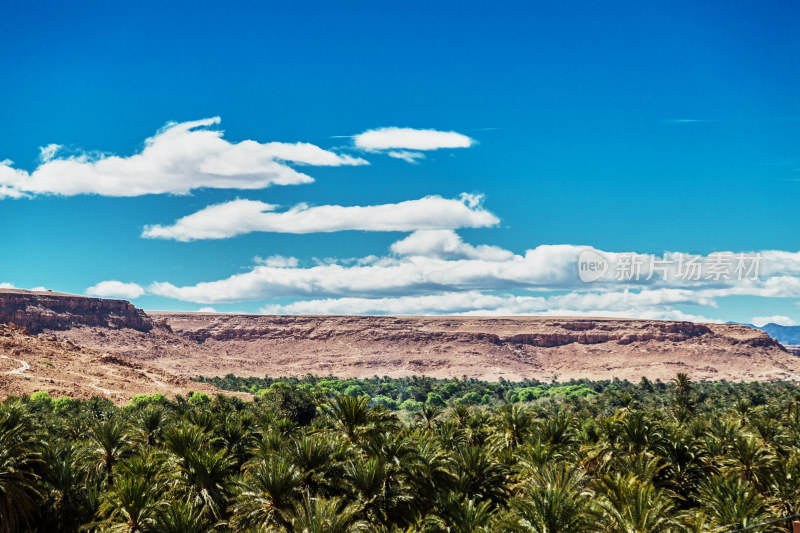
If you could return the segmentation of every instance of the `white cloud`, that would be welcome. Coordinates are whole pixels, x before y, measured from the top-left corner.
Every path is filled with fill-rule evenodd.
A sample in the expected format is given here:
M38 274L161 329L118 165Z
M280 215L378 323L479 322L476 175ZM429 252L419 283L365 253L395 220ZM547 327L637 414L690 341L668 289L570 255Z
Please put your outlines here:
M404 160L410 163L415 163L419 160L425 158L423 151L435 150L449 148L468 148L476 142L468 136L452 131L442 131L430 129L421 129L390 127L369 130L354 136L355 147L371 152L381 152L391 157Z
M490 261L506 261L513 257L513 253L496 246L484 245L474 246L464 242L456 232L451 230L420 230L391 245L391 251L400 255L409 255L440 258L479 259Z
M392 151L386 152L386 155L397 159L401 159L409 163L415 164L420 160L426 157L424 153L404 150L399 151Z
M493 246L467 244L453 231L418 231L391 245L393 255L345 260L326 260L308 267L287 259L260 260L247 271L223 279L184 286L161 282L150 286L151 293L180 300L203 303L250 301L273 301L284 297L303 300L285 305L266 305L265 312L374 313L439 314L444 313L477 314L574 314L696 320L708 320L677 307L684 306L716 308L718 299L735 295L792 298L800 297L800 277L783 274L797 270L800 256L784 252L762 252L765 265L772 256L781 260L764 269L776 275L753 281L702 279L689 281L678 279L664 281L657 275L650 280L620 281L613 279L592 283L581 282L578 275L578 257L587 247L570 245L542 245L519 254ZM589 249L608 258L613 264L620 261L623 254ZM639 258L654 259L640 253Z
M135 299L145 294L145 290L139 285L135 283L126 283L114 280L104 281L86 289L86 295L102 297L115 297L129 299Z
M281 305L266 305L259 310L265 314L319 314L328 315L351 314L394 315L442 315L509 316L536 315L549 316L581 316L638 318L672 320L684 320L708 322L714 321L703 316L684 313L664 304L675 304L686 303L687 295L665 294L653 294L663 291L643 291L639 293L571 294L548 297L486 294L476 291L464 291L432 295L377 298L334 298L315 300L303 300Z
M10 161L0 162L0 197L17 197L41 194L75 195L80 194L95 194L107 196L136 196L150 194L186 194L198 188L260 189L273 185L287 185L313 182L311 177L292 168L289 164L320 166L358 165L367 164L365 160L337 154L308 143L260 143L249 139L235 144L224 140L222 131L209 129L220 122L219 117L194 121L170 124L146 140L142 152L126 157L103 154L99 155L87 153L56 158L59 146L51 144L41 149L41 163L32 173L13 168Z
M798 324L791 318L786 316L780 315L776 315L772 316L756 316L751 319L751 323L757 327L761 327L767 324L771 323L783 326L795 326Z
M577 279L577 258L583 247L568 245L542 245L521 255L511 254L502 262L491 258L451 259L418 255L395 257L385 257L365 262L327 263L305 268L296 268L256 265L249 271L225 279L181 287L168 283L156 283L151 286L152 293L187 301L210 303L270 299L284 297L324 297L361 296L365 297L409 295L461 290L504 290L523 288L547 290L577 288L590 288ZM597 286L592 286L593 291L602 288Z
M305 233L328 232L351 230L374 231L411 231L423 229L432 229L493 226L499 222L498 218L480 206L480 197L463 194L459 200L431 196L399 203L367 206L350 206L328 205L311 207L303 203L283 212L275 212L277 206L258 201L240 199L210 206L179 219L171 226L149 225L144 228L143 237L189 241L203 239L220 239L257 231L301 234Z
M275 267L297 267L299 263L298 259L294 257L287 257L278 255L274 255L266 258L262 258L257 256L253 259L256 263L268 266Z
M198 313L217 313L216 309L214 307L206 306L207 307L202 307L197 310Z
M53 159L56 153L61 147L60 145L56 144L50 144L44 147L40 147L40 161L45 162L49 161Z
M14 289L16 288L14 284L5 282L1 282L3 283L0 283L0 289Z

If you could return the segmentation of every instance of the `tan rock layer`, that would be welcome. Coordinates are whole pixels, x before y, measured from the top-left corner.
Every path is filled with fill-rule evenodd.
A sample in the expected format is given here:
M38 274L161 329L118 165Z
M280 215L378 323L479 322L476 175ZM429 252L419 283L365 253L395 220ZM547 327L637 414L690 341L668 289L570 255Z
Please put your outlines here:
M44 330L66 330L78 326L89 326L109 328L128 328L140 331L149 331L153 326L152 320L144 312L125 300L93 298L55 293L9 290L0 291L0 323L9 323L26 328L32 332L40 332Z
M166 326L181 337L202 343L210 338L217 341L277 340L296 339L325 341L358 334L362 338L376 337L382 341L449 342L489 342L497 345L516 344L540 347L557 347L575 343L588 345L614 342L623 345L639 342L656 341L684 342L690 339L721 334L734 344L745 344L756 347L774 347L785 350L777 341L760 331L733 324L710 326L696 323L616 319L612 320L596 319L561 321L548 318L528 317L487 319L483 318L425 317L373 317L333 316L329 317L238 315L207 315L192 313L152 313L158 317L157 323Z

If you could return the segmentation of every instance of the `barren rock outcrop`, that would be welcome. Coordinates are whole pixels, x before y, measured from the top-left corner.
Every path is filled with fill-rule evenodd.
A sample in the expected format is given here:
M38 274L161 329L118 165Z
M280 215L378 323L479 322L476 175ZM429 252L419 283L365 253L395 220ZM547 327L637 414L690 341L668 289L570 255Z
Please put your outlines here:
M150 312L154 319L188 342L197 342L196 357L209 356L216 372L258 376L314 373L364 377L376 375L398 376L420 374L441 377L465 376L487 379L553 378L554 373L565 379L580 378L609 379L615 377L638 380L642 376L669 379L679 372L687 372L697 379L787 379L800 373L800 360L763 332L735 324L698 324L687 322L590 318L515 317L511 318L457 317L316 316L280 316Z
M144 312L125 300L94 298L56 293L18 290L0 290L0 323L9 323L26 328L32 332L40 332L44 330L65 330L80 326L91 326L107 328L128 328L147 332L153 327L152 320Z

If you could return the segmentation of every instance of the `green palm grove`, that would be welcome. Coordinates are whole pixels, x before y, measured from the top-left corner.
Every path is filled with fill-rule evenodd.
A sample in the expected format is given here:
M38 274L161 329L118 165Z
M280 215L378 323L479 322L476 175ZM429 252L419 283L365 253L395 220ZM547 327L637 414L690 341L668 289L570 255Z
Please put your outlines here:
M732 531L800 512L800 390L792 383L759 384L693 383L680 374L673 383L581 382L593 395L544 395L532 401L510 401L513 387L478 406L434 398L415 409L392 411L365 395L316 392L298 383L277 382L250 402L234 397L193 394L188 398L138 397L127 407L115 407L104 399L77 401L38 393L28 398L9 398L0 407L0 532L104 531L123 532L423 532L603 532ZM751 531L788 531L783 520Z

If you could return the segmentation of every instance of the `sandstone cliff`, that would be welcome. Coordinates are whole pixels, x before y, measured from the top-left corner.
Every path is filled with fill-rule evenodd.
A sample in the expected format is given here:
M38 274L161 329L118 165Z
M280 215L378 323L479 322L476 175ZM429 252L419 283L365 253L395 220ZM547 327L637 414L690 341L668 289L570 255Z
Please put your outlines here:
M362 340L374 339L384 342L436 342L489 343L501 346L509 344L539 347L558 347L574 343L587 345L609 343L622 345L652 341L667 341L678 343L692 339L721 340L731 344L744 344L755 347L771 347L786 351L783 346L764 332L736 324L697 324L689 322L590 318L586 319L530 317L498 318L442 317L327 316L279 316L152 312L159 322L181 337L202 343L210 339L217 341L286 340L340 341L346 338L358 337Z
M466 376L487 379L550 379L555 374L564 379L575 378L609 379L615 377L638 380L642 375L669 380L678 372L686 372L696 379L789 379L800 374L800 360L766 334L743 325L617 319L529 317L497 318L469 317L287 316L240 315L150 312L156 321L184 340L197 343L194 353L198 359L207 357L216 374L234 373L240 375L300 375L308 373L363 377L378 375L400 376L418 374L440 377Z
M128 328L147 332L153 327L152 320L141 310L124 300L94 298L48 292L38 292L19 290L0 290L0 323L8 323L27 328L30 332L40 332L44 330L65 330L80 326L90 326L106 328Z

